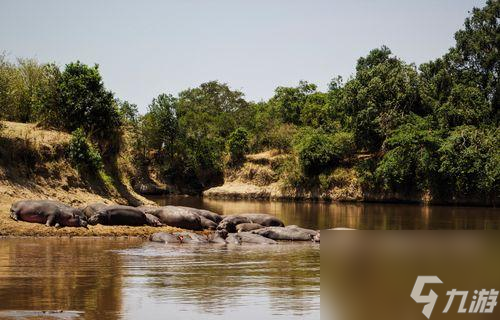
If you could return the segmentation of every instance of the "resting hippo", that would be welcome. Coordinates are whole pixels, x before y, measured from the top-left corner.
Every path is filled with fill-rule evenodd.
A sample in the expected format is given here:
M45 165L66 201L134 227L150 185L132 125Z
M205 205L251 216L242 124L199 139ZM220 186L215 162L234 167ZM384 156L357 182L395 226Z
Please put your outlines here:
M277 242L271 239L264 237L260 235L247 232L241 232L239 233L232 233L227 236L226 241L229 244L276 244Z
M225 217L224 217L217 227L217 230L225 230L229 233L233 233L236 232L236 225L244 223L251 223L250 219L246 217L244 217L240 215L229 215Z
M256 213L244 213L246 214L241 214L239 215L247 218L253 223L259 224L266 227L272 226L283 227L284 223L279 219L274 216L268 214Z
M163 226L163 225L159 219L155 216L151 214L147 213L145 213L146 219L148 225L156 227Z
M268 227L251 231L253 233L275 240L305 241L311 241L317 235L317 231L302 228L295 226L288 226L286 227Z
M227 233L224 238L219 232L211 232L207 237L209 243L220 244L226 244L225 237L227 237Z
M178 206L178 208L180 208L185 209L194 213L200 216L210 220L217 224L224 218L222 216L218 214L207 210L194 208L181 206Z
M142 211L136 208L128 206L118 205L105 206L105 207L101 209L95 214L88 219L88 222L93 225L97 224L108 225L119 225L136 226L140 226L147 225L148 223L146 216Z
M241 223L236 226L236 231L239 232L246 232L259 229L264 228L262 225L255 223Z
M201 224L203 229L215 230L216 229L218 225L213 221L202 216L199 216Z
M16 202L11 206L10 213L11 218L17 221L19 220L29 222L46 224L47 226L66 227L87 227L87 222L84 214L81 209L73 208L57 201L43 200L26 200Z
M151 214L156 216L155 212L161 210L161 207L153 206L148 206L145 205L141 206L135 207L140 210L146 214Z
M182 237L178 235L175 235L170 233L162 232L157 232L159 233L155 233L150 236L150 241L154 242L167 243L181 243L182 241Z
M205 244L209 243L208 237L204 235L197 234L192 232L178 232L173 234L178 236L181 238L181 242L183 243L194 244Z
M87 220L91 218L94 215L98 213L98 211L103 209L107 207L108 205L104 203L90 203L92 204L88 204L83 210L84 213L87 219Z
M151 210L149 213L153 214L155 216L165 225L187 229L194 230L202 230L203 228L200 217L197 215L185 209L172 206L163 206L165 207L160 207L155 210Z

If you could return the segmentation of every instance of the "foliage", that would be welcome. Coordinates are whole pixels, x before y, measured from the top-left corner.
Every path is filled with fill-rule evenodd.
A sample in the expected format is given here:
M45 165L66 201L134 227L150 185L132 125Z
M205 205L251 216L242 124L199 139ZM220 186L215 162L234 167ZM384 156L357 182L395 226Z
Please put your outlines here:
M500 175L500 133L498 127L492 128L479 129L473 126L461 126L454 129L446 139L439 149L439 160L441 164L438 172L445 177L454 193L460 195L487 193L485 194L492 194L499 191Z
M87 138L84 131L82 129L78 129L73 131L71 139L69 144L68 151L69 158L76 167L80 170L85 171L89 173L97 173L103 167L101 155L100 155L98 150Z
M157 152L164 150L170 149L179 132L178 120L176 114L176 107L177 99L171 95L161 94L156 98L154 98L148 108L149 109L146 115L142 118L143 130L143 134L148 144L149 148Z
M355 78L346 83L342 94L343 116L350 118L346 122L348 126L353 128L356 141L358 148L373 151L378 150L389 132L397 127L410 112L419 113L421 106L418 90L418 77L414 66L407 64L391 55L391 51L387 47L371 50L367 57L359 59Z
M298 156L299 162L305 173L310 174L315 174L319 173L323 170L339 163L354 152L354 141L352 133L340 132L333 134L327 134L320 130L309 128L298 132L295 146L295 150Z
M275 95L271 98L270 102L277 111L281 118L282 122L298 125L300 124L301 112L308 96L316 91L316 85L301 81L298 87L293 88L291 87L278 87L275 91Z
M227 147L232 163L237 163L243 160L245 155L248 151L248 146L249 142L248 133L244 128L238 128L231 133L227 142Z
M386 141L386 147L388 150L379 163L375 173L377 178L381 181L386 189L401 190L410 189L410 191L420 191L428 189L434 186L437 172L439 168L439 163L437 154L441 141L441 133L433 129L428 120L417 116L413 116L411 121L397 128L389 137Z
M81 128L93 138L100 140L109 138L121 124L119 112L113 98L113 94L105 89L97 65L90 67L78 61L77 62L68 64L62 74L59 83L60 106L57 113L58 126L64 129L71 131Z
M36 61L32 59L18 59L16 63L9 62L5 54L0 54L0 118L11 121L28 122L42 121L46 116L48 110L56 109L58 105L57 86L60 74L59 70L54 64L40 64Z
M428 192L432 195L470 196L498 194L500 97L498 44L500 5L498 1L488 0L483 8L474 8L462 28L455 35L456 44L444 55L417 67L398 58L385 46L371 50L367 55L358 59L355 74L345 82L338 76L331 81L327 92L319 92L315 84L302 81L295 87L279 86L268 101L247 102L243 93L217 81L211 81L183 91L177 95L161 94L152 101L145 115L139 115L137 105L117 99L105 88L97 66L91 67L78 62L68 64L62 72L53 64L41 64L31 59L20 59L11 63L5 55L0 55L0 120L38 122L44 125L75 132L72 142L75 160L97 167L98 153L90 142L96 142L103 157L118 144L119 133L125 131L133 141L134 158L141 167L152 166L162 179L188 191L199 191L222 182L225 158L229 152L232 164L244 159L245 154L277 149L285 155L277 170L281 180L288 186L296 188L321 185L326 189L334 183L345 183L354 174L366 191ZM331 174L344 168L351 174ZM80 151L85 149L88 154L80 160Z
M117 104L119 113L121 118L122 122L131 125L137 125L137 124L139 120L139 113L137 105L129 102L127 101L122 101L116 98L115 103Z

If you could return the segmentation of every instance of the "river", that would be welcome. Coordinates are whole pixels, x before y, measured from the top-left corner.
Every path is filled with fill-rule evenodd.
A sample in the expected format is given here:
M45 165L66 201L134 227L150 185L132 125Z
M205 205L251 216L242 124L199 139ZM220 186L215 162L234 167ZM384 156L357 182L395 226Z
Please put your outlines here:
M343 227L367 230L489 230L500 230L500 209L491 207L465 207L443 206L428 206L413 204L352 203L304 202L296 202L225 200L218 200L199 197L181 196L173 196L171 197L154 197L153 200L162 205L180 205L206 209L223 214L230 214L256 212L268 213L276 216L283 220L287 225L293 224L312 229L326 229L338 227Z
M0 319L238 319L320 319L320 246L312 243L282 244L274 246L215 246L164 245L133 238L2 238L0 242ZM155 200L160 204L184 205L207 209L224 214L244 212L263 212L276 215L287 223L317 229L336 227L347 227L364 229L500 229L500 211L494 208L428 207L415 205L302 203L257 201L226 201L187 197L169 197Z

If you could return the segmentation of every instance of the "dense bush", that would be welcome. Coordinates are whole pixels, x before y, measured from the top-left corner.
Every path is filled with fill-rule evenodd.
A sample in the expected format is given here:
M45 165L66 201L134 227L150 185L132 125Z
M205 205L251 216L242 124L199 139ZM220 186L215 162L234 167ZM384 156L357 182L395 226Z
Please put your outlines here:
M439 150L441 164L439 171L449 183L450 191L453 190L457 195L478 194L484 193L487 195L499 192L500 176L500 132L498 128L488 129L479 129L473 126L461 126L454 129L446 139Z
M248 133L244 128L238 128L231 133L228 139L227 143L227 147L230 157L232 163L237 163L243 161L245 155L248 151L248 146L249 142Z
M388 150L379 163L375 173L377 178L382 181L383 186L387 189L391 189L401 191L420 191L427 190L435 185L437 174L439 167L438 150L441 143L441 132L433 130L431 125L427 119L414 116L408 123L400 126L392 133L386 141L385 146Z
M60 73L58 68L52 64L40 64L36 61L32 59L18 59L16 63L10 63L5 55L0 54L0 119L21 122L30 122L43 121L48 116L49 110L58 108L58 84Z
M327 134L320 130L311 129L307 129L299 132L296 139L295 150L298 156L299 162L304 171L309 174L315 174L320 172L327 168L339 163L354 152L354 142L353 135L349 133L343 132L332 134Z
M100 155L98 150L87 138L83 130L82 129L78 129L73 132L69 145L68 150L69 158L73 164L77 167L78 170L83 171L90 173L97 174L99 170L103 167L101 155Z

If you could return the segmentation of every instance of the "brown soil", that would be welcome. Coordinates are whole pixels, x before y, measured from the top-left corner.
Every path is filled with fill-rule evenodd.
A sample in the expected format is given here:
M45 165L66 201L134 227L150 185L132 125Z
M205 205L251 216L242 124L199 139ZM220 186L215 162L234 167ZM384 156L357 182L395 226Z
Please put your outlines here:
M141 196L133 191L128 180L129 173L123 171L118 175L111 175L104 179L98 178L91 178L80 175L70 164L66 156L66 148L70 138L69 134L57 131L41 129L32 124L27 124L8 122L2 122L5 127L0 133L0 236L134 236L147 237L154 232L163 231L167 232L181 230L173 227L149 227L105 226L89 226L89 229L79 228L62 228L58 229L39 224L13 221L10 217L10 208L12 203L19 200L32 199L41 199L58 200L76 207L82 207L91 202L100 202L136 205L145 204L154 205L154 203ZM127 162L126 157L120 156L117 161L120 168L134 167Z

